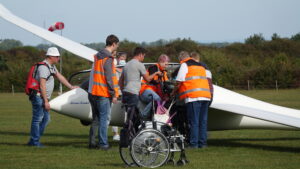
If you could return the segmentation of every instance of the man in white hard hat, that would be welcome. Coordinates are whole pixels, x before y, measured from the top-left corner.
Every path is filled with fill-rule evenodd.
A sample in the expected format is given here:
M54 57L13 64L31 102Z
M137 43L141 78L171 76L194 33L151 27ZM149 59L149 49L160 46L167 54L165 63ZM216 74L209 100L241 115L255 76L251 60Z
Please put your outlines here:
M36 74L34 75L35 79L39 82L40 89L32 93L29 98L32 104L32 113L33 113L31 125L30 139L28 143L29 146L42 147L44 146L39 142L40 138L43 134L45 128L50 120L50 116L49 112L50 108L49 100L53 91L54 87L54 76L63 84L70 89L78 88L76 86L72 86L66 79L63 75L59 73L55 66L55 64L59 62L60 57L60 53L56 47L50 47L47 51L46 55L46 59L42 62L45 64L40 64L37 68Z

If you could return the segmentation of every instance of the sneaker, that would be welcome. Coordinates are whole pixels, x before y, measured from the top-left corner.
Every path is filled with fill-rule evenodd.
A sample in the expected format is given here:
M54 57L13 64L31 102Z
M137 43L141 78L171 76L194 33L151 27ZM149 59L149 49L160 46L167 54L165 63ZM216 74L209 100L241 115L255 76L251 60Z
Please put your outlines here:
M120 141L120 135L114 135L113 137L113 141Z

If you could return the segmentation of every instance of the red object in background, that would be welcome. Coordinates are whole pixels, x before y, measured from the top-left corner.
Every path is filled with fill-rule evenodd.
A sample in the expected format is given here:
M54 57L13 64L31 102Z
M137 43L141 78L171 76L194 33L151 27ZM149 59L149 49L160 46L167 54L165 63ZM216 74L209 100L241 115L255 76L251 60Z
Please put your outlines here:
M49 31L53 32L55 30L60 30L64 29L64 23L62 22L56 22L55 24L50 26L48 29Z

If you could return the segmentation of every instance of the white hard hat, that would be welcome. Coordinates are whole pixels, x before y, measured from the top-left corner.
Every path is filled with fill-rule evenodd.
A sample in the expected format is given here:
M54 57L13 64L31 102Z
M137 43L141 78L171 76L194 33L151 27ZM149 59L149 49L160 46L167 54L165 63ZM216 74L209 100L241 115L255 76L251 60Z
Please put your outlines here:
M49 56L60 56L60 54L57 48L55 47L52 47L48 48L46 55Z

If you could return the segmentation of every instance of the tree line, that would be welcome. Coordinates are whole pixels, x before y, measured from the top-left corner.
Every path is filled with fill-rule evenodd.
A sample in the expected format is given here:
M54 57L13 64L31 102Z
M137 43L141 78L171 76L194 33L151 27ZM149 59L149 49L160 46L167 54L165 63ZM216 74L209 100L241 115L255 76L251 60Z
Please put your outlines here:
M159 40L155 42L147 43L144 42L140 43L133 42L126 39L120 42L120 46L118 50L128 53L130 59L132 56L132 50L138 46L143 46L149 51L144 61L147 62L156 62L159 55L164 53L171 57L171 62L178 62L177 58L180 51L184 50L190 52L195 51L201 55L201 60L207 64L213 75L214 84L228 88L247 88L250 82L254 88L274 88L275 80L280 88L296 88L300 87L300 32L290 38L281 38L278 34L273 34L271 40L265 40L262 34L255 34L245 39L245 43L219 43L207 44L199 43L190 39L176 39L168 41L164 40ZM29 69L35 63L43 60L47 49L51 45L41 44L37 46L23 46L21 42L16 40L7 39L0 42L0 92L9 92L13 84L15 91L20 92L24 91L24 87ZM91 62L82 59L67 51L61 49L61 53L63 60L63 74L67 77L78 71L91 68ZM98 50L104 47L105 43L93 43L85 45Z

